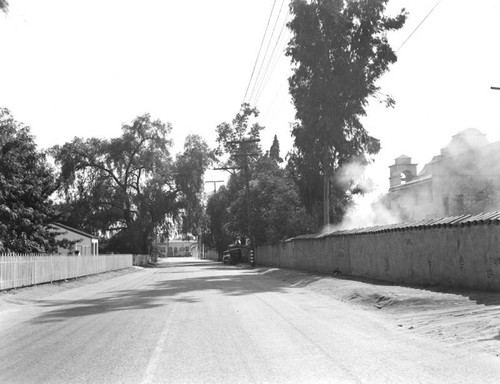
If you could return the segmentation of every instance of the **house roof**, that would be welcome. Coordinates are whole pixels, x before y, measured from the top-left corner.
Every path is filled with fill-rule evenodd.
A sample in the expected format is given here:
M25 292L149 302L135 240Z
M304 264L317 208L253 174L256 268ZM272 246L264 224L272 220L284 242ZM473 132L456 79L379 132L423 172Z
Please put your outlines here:
M50 224L61 228L78 234L85 237L93 239L97 239L99 238L95 236L85 232L66 225L59 223L54 223Z
M323 238L331 236L343 236L365 234L400 231L411 230L417 230L431 228L442 228L461 227L475 225L500 225L500 212L494 211L475 215L465 214L457 216L428 219L416 220L386 225L343 230L339 230L324 234L315 234L298 236L285 241L291 241L295 239L314 239Z

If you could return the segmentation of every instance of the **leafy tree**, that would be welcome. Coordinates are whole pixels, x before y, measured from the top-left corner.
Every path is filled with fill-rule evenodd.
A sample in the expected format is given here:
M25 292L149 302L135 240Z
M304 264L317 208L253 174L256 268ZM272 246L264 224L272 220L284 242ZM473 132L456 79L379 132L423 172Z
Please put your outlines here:
M116 226L122 215L122 207L113 199L114 193L113 187L106 178L101 177L100 172L95 169L85 169L76 173L73 182L65 182L63 187L59 192L61 199L56 206L61 215L62 222L68 225L90 233L104 232ZM103 238L99 245L104 245L105 241Z
M86 230L104 233L108 231L117 232L106 246L105 251L147 253L152 238L157 235L167 237L176 222L180 222L183 233L191 233L198 235L202 215L201 196L203 185L203 175L211 160L211 152L201 137L195 135L187 136L183 153L177 156L175 163L171 158L170 153L171 142L168 137L172 127L157 120L152 120L149 114L137 117L130 125L123 125L121 137L106 140L93 138L86 140L77 138L61 147L57 146L51 149L57 164L61 165L61 191L64 201L59 207L65 218L65 224Z
M60 184L68 208L79 207L78 213L82 216L71 218L93 226L103 232L111 230L120 232L110 244L108 250L123 252L147 252L149 239L159 230L168 231L169 220L178 214L180 207L177 201L178 190L173 185L173 164L170 155L171 142L168 136L172 127L157 120L152 120L149 113L135 118L131 125L123 124L121 137L110 139L101 139L93 138L85 140L78 138L61 146L54 146L52 150L56 163L61 166ZM70 223L77 227L82 227L76 223Z
M252 233L256 244L280 241L300 234L309 233L316 229L314 221L301 204L298 190L292 179L287 175L286 171L280 168L275 160L268 155L259 157L251 168L250 190L252 205L251 213ZM207 206L207 211L210 221L210 231L215 245L220 252L236 239L246 235L247 219L247 193L241 186L238 173L230 177L227 188L222 186L215 194L210 196Z
M394 18L384 16L387 0L293 0L290 5L293 18L288 25L293 34L287 49L287 54L291 59L294 66L294 73L289 79L289 88L296 110L297 123L293 127L296 164L300 162L303 167L301 174L307 169L319 171L323 181L323 223L330 222L330 182L335 171L345 163L355 157L362 161L367 161L369 155L377 153L380 147L378 140L370 136L360 122L365 113L369 97L380 95L376 82L396 59L396 55L388 43L386 35L388 31L401 29L406 19L404 10ZM395 102L388 96L386 103L391 105Z
M246 103L242 103L240 110L230 124L226 122L219 124L216 129L217 135L216 140L218 144L215 154L220 157L226 156L226 161L221 161L223 166L237 171L230 180L231 189L238 191L242 199L246 201L246 208L239 211L238 214L247 218L240 223L247 223L238 229L242 236L251 237L249 225L248 223L251 219L249 209L251 204L248 192L249 188L249 181L251 177L251 170L255 162L255 158L263 154L259 144L260 138L260 132L265 128L256 122L251 125L251 120L257 118L259 113L257 109L251 107Z
M45 155L37 150L36 145L28 127L16 121L8 110L0 107L0 252L8 251L22 253L55 251L58 245L55 239L56 232L50 229L50 225L56 218L56 213L53 207L50 197L56 188L55 179L52 171L46 160Z
M298 235L313 232L316 228L314 221L305 209L301 203L297 187L285 171L279 167L275 159L265 156L258 159L251 182L253 230L257 244L281 241ZM229 209L235 209L236 201Z
M255 121L252 125L251 120L257 118L259 114L258 108L253 108L247 103L243 103L239 111L231 123L223 122L216 127L216 131L217 135L216 139L218 146L215 151L215 155L219 157L226 155L233 155L241 152L261 154L261 149L258 140L260 140L260 132L265 128ZM226 165L242 166L246 157L240 157L236 156L228 160ZM244 140L257 140L243 145L243 146L236 142Z
M181 222L181 232L185 235L191 234L195 236L201 236L204 220L204 215L202 203L204 184L203 176L206 170L214 158L213 153L200 135L188 135L185 140L184 149L184 153L177 155L175 166L175 180L177 188L180 192L180 199L182 207Z
M234 241L234 234L230 233L228 229L228 208L230 204L230 198L228 189L224 186L221 186L216 192L210 195L207 202L206 211L208 218L208 228L210 235L209 239L204 242L206 244L217 249L220 254Z
M209 198L207 209L212 237L219 251L221 251L237 238L253 236L253 241L257 244L277 241L300 234L311 232L315 227L313 221L302 206L297 187L286 171L280 168L279 141L275 135L271 149L263 156L258 141L262 127L258 123L250 124L250 119L258 117L258 111L247 104L243 104L240 111L231 123L222 123L217 127L218 155L232 155L225 164L234 171L228 181L227 188L221 188ZM250 220L251 228L247 228Z
M8 11L8 5L9 5L7 0L0 0L0 10L4 12L5 13L9 12Z

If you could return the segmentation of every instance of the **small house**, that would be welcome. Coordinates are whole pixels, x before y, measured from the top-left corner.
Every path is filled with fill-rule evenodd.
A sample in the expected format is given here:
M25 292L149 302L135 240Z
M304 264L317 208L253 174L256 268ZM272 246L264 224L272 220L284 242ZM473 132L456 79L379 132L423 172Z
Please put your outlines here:
M76 241L70 249L59 248L58 253L65 254L94 255L98 255L99 251L98 238L92 235L74 228L58 223L53 223L52 226L54 226L59 234L56 235L56 240L66 239L72 242Z

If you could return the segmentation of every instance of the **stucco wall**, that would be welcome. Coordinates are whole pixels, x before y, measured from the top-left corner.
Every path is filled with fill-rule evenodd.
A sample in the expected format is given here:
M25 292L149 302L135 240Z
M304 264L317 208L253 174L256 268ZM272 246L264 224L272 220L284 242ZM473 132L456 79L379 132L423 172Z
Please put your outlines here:
M416 229L373 233L342 235L331 235L313 239L293 239L277 244L256 247L256 263L260 265L272 266L330 274L337 272L349 275L379 279L391 282L421 285L442 285L456 287L492 290L500 290L500 226L494 224L457 227Z
M56 239L60 240L65 239L72 241L78 241L69 249L59 248L57 253L66 255L70 254L73 255L75 250L78 250L82 256L87 255L91 255L99 253L96 252L98 248L97 243L97 239L93 242L91 238L83 236L77 233L67 230L63 228L58 228L60 234L56 235ZM95 247L92 243L96 243Z

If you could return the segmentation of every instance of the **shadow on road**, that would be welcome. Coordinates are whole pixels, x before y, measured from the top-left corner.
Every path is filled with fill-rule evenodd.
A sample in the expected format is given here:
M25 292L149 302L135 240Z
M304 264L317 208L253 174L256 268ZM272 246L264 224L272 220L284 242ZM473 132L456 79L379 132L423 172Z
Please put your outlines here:
M226 266L218 262L208 261L190 261L186 260L159 264L152 277L152 283L146 282L130 289L108 291L104 291L95 297L78 300L43 300L37 306L50 309L31 321L36 323L64 321L69 318L95 315L119 311L140 310L147 310L170 305L175 302L190 303L197 303L206 299L205 295L207 291L229 296L239 296L256 294L260 292L280 292L286 289L303 286L276 279L271 279L260 273L260 269L248 269L237 266Z
M119 311L148 310L170 305L175 302L195 304L205 300L208 292L231 296L239 296L257 294L261 292L281 292L290 289L307 287L328 276L290 270L257 267L252 269L241 266L228 266L216 261L179 258L160 262L155 269L150 269L151 281L144 280L128 285L126 289L100 292L96 297L77 300L42 300L37 305L48 310L32 321L37 322L56 322L75 317L88 316ZM339 295L343 285L346 285L346 297L341 298L352 302L353 298L365 296L371 306L374 299L379 300L380 292L394 305L404 299L407 306L425 306L437 299L433 297L420 297L419 292L433 292L457 294L483 305L500 307L500 293L452 289L440 287L421 287L406 285L399 286L413 289L403 295L396 293L391 296L392 291L398 292L397 285L382 281L339 275L329 277L336 280L336 293L332 292L332 296ZM359 284L347 284L350 280ZM451 299L443 298L452 304ZM346 284L342 284L343 279Z

